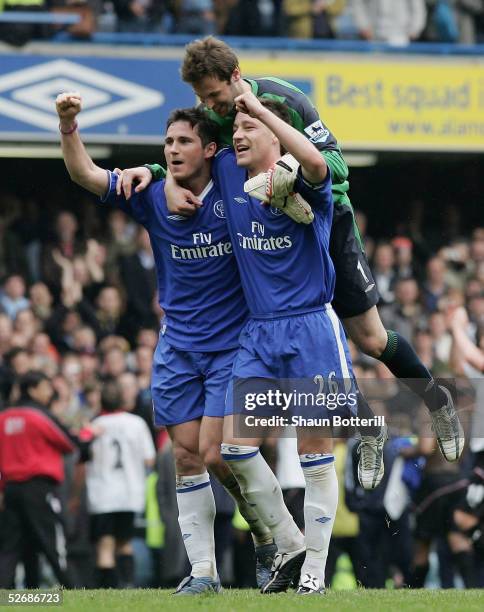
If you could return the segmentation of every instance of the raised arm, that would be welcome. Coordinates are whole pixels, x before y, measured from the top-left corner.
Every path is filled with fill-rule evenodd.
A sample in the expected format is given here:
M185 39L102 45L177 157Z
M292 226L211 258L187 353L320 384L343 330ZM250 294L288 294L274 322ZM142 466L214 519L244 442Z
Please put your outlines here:
M452 351L455 357L456 353L460 359L479 371L484 372L484 351L474 344L467 334L467 328L469 324L467 313L464 307L458 307L450 317L450 328L452 333L453 339Z
M101 196L107 192L108 186L108 175L106 171L95 164L88 154L80 137L77 124L76 118L81 110L81 95L76 92L67 92L59 95L56 100L56 109L60 120L59 127L61 135L61 146L66 167L72 180L94 194Z
M238 111L248 114L252 117L257 119L266 125L275 135L278 139L282 147L295 158L300 164L304 178L310 182L315 184L323 182L326 177L328 171L326 163L324 159L320 153L303 134L281 119L261 104L260 100L251 92L247 92L235 99L236 107Z

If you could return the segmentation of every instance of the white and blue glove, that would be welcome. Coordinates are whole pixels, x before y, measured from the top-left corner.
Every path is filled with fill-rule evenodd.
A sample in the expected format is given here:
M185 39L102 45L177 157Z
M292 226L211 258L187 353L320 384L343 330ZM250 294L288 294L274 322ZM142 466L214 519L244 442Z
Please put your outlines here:
M294 185L300 163L290 154L286 154L279 160L266 172L261 173L245 182L244 191L250 195L273 207L278 208L297 223L309 224L313 221L314 217L311 207L302 196L294 191Z

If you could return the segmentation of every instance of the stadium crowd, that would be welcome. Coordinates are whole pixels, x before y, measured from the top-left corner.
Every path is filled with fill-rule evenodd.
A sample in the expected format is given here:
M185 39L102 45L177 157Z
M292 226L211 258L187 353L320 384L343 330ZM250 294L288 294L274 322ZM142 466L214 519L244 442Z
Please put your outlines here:
M47 408L71 436L81 437L94 417L113 409L135 414L146 422L157 450L156 467L147 478L145 510L137 514L134 546L136 576L111 583L123 586L173 586L186 574L187 561L178 526L173 462L167 433L154 430L151 415L150 372L162 313L157 305L154 263L147 233L121 213L87 203L85 197L68 207L57 206L40 219L34 202L3 193L0 202L0 399L3 409L16 403L25 390L31 371L44 373L51 382L54 394ZM368 587L438 584L444 585L484 586L482 567L478 553L483 541L473 541L455 527L454 512L464 504L474 456L468 451L457 465L444 462L435 450L435 441L424 427L416 397L405 397L384 365L358 353L353 346L354 369L375 412L386 415L392 433L385 455L385 481L374 491L364 492L357 484L354 440L339 439L335 450L341 493L328 564L327 582L336 588L348 588L358 582ZM454 379L457 404L467 429L467 440L484 436L479 430L484 420L477 407L482 406L484 358L484 227L475 227L469 234L448 236L434 227L434 244L416 219L376 241L366 234L366 216L359 211L358 220L381 295L380 312L385 324L413 342L422 360L437 376ZM93 586L95 564L83 474L92 459L82 448L66 454L62 491L70 582L76 587ZM239 586L254 586L253 547L242 517L234 514L234 503L212 478L217 506L216 531L217 558L224 583ZM304 482L291 438L283 438L266 445L266 454L281 483L289 507L301 527ZM40 570L34 549L29 549L15 580L32 586L55 580L42 562ZM119 395L103 396L103 389L114 380L119 384ZM0 550L6 540L0 512ZM150 457L139 446L140 462ZM90 433L102 438L102 428Z
M391 0L137 0L130 2L118 0L5 0L0 6L0 10L9 11L33 10L78 13L81 17L79 22L67 28L75 38L87 38L95 32L145 32L169 34L256 36L279 36L304 39L346 39L382 42L402 46L414 41L474 44L484 40L484 0L406 0L396 4ZM33 37L50 37L65 26L40 26L33 24L1 24L0 39L20 46Z

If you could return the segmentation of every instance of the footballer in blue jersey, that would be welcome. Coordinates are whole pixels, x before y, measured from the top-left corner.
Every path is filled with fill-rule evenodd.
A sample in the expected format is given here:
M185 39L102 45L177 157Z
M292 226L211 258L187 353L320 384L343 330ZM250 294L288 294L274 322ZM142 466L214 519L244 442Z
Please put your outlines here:
M263 594L284 591L296 579L300 595L324 593L324 571L337 504L337 482L329 428L310 429L304 425L307 411L302 404L297 409L303 425L297 428L299 457L306 483L304 508L305 538L298 537L294 531L268 465L259 453L262 437L260 428L253 427L253 434L238 431L234 413L243 408L252 409L247 403L248 395L266 410L275 393L285 388L283 379L338 380L344 384L338 390L346 404L345 391L351 391L342 381L352 378L351 360L342 327L331 306L335 280L334 268L329 255L329 238L333 208L330 172L323 158L312 144L289 124L285 107L274 101L260 101L250 91L236 98L237 114L235 118L233 140L235 152L221 151L213 165L213 175L225 201L227 221L251 317L240 335L240 348L234 363L233 378L228 390L222 454L238 480L243 494L256 508L263 521L271 528L278 548L270 581L262 589ZM313 208L314 220L311 224L299 224L244 192L244 181L270 170L282 154L282 147L301 163L294 189L304 197ZM261 393L260 381L270 379L276 386ZM240 380L243 384L243 393L231 392ZM329 407L323 406L320 411L323 418L329 416Z
M129 201L116 193L117 176L109 171L109 188L102 201L124 211L145 227L149 234L155 260L158 284L159 303L165 314L161 327L161 333L154 356L151 387L154 407L154 421L156 426L172 426L203 417L222 417L228 375L231 370L240 331L247 317L247 309L224 217L223 204L219 193L211 180L200 194L204 204L197 216L188 218L170 214L167 209L162 182L155 183L145 191L133 194Z
M234 128L234 149L224 149L218 153L211 170L224 199L229 231L240 272L243 288L250 311L250 320L241 334L241 348L234 365L234 378L267 377L270 372L275 378L312 378L319 374L327 379L330 374L340 379L351 377L351 364L344 334L340 324L330 305L333 296L335 281L334 267L329 254L329 241L333 208L330 171L325 167L324 179L317 183L311 183L300 166L294 188L312 207L315 214L313 223L308 224L296 223L278 209L264 205L244 191L244 181L277 160L280 145L266 140L264 148L259 145L269 129L254 117L239 112ZM277 110L279 105L265 101L261 103L252 95L247 96L251 104L258 105L269 114L271 105ZM292 324L288 319L299 319L292 335L287 337ZM229 412L232 398L227 397ZM308 327L301 323L304 318Z
M238 344L237 339L248 313L225 221L223 203L211 180L211 162L216 150L216 128L201 110L183 109L172 112L168 121L164 148L168 166L178 182L198 194L205 204L198 214L189 219L171 214L167 209L162 182L141 193L134 193L129 202L117 192L116 175L95 165L86 152L78 132L76 118L81 109L81 97L76 92L58 95L56 106L60 121L61 141L64 159L71 178L86 189L102 197L104 202L122 209L147 229L153 249L158 277L160 304L166 313L153 361L152 390L156 424L166 426L172 440L177 478L177 497L180 524L187 553L192 566L191 575L182 582L176 593L184 595L221 591L217 572L213 531L215 504L207 470L208 466L238 503L239 510L249 524L254 540L259 567L258 577L262 584L268 576L275 549L271 532L241 494L237 481L221 457L220 451L226 390Z

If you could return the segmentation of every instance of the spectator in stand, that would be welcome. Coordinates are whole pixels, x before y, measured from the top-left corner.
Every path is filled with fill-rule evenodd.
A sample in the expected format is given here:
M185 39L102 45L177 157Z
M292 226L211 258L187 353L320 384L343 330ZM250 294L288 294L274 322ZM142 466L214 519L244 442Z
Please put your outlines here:
M412 242L409 238L402 236L398 236L392 240L392 244L395 256L395 271L397 278L407 278L412 277L418 279L420 278L420 273L418 265L413 256L413 246Z
M449 364L452 341L452 337L448 329L445 314L441 310L433 313L429 316L428 323L434 349L435 357L442 365L448 368Z
M32 369L32 361L31 354L26 349L19 347L13 347L5 356L5 360L14 378L22 376Z
M135 349L136 370L136 374L140 391L141 398L144 403L151 404L151 375L153 356L153 352L149 347L140 345Z
M215 34L216 30L216 25L213 0L175 0L176 31L179 33L190 34L195 34L206 35Z
M53 297L45 283L41 282L38 282L30 287L29 291L30 305L37 318L44 322L48 320L52 314L53 310L52 308L53 304Z
M163 16L171 4L171 0L112 0L118 20L118 31L123 32L157 32L162 31L162 20Z
M12 346L11 340L13 332L13 324L11 319L5 313L0 313L0 362L2 361L5 354L9 351Z
M372 237L368 236L367 233L368 220L367 215L360 210L355 210L355 220L359 229L362 240L369 260L373 258L375 246L375 242Z
M105 378L117 378L127 370L126 354L119 346L111 346L104 354L102 365L102 376Z
M260 36L262 32L261 25L261 15L257 1L251 0L229 0L231 6L225 26L223 34L235 36Z
M400 0L396 2L392 0L353 0L353 16L361 38L370 41L384 42L396 46L405 46L420 36L426 24L426 8L424 0Z
M292 38L335 38L335 33L334 18L343 12L346 6L346 0L283 0L282 5L283 14L286 24L286 35Z
M53 242L46 244L42 251L42 279L54 293L59 294L61 287L61 270L59 264L55 259L54 252L58 252L62 257L72 261L76 255L85 252L85 243L78 238L78 222L75 216L71 212L65 211L61 211L56 218L55 229L55 236Z
M0 280L11 274L19 274L26 277L28 270L25 252L22 248L22 245L16 234L9 229L9 223L8 218L2 216L0 219ZM0 210L2 210L3 201L0 205Z
M122 409L133 414L135 414L143 419L148 427L155 443L157 435L157 430L154 425L153 420L153 406L151 401L148 402L144 401L140 394L140 389L138 380L136 376L133 372L127 371L118 376L118 382L121 390L122 402Z
M435 312L438 308L439 301L448 293L449 286L446 280L446 262L441 258L436 256L431 258L427 263L426 268L426 278L423 284L422 291L422 300L425 310L429 313Z
M139 226L136 238L137 249L135 253L120 258L120 265L121 279L127 295L127 309L129 313L130 325L133 331L137 331L142 325L150 324L156 326L157 321L152 309L151 304L157 288L157 281L153 254L147 231L141 226Z
M101 394L102 385L96 380L91 378L91 382L87 382L84 387L85 404L84 411L86 419L90 421L101 414L102 405Z
M336 18L338 17L345 11L347 0L314 0L312 5L313 21L313 37L326 39L335 38L337 33L336 22Z
M26 296L26 287L24 279L16 274L7 277L0 291L0 311L5 313L13 320L14 320L18 312L30 306L30 302Z
M395 302L390 305L382 307L380 311L382 320L385 326L400 333L407 341L411 342L414 328L422 321L423 314L422 309L418 301L419 295L419 290L416 281L412 278L398 280L395 287Z
M121 393L121 402L120 406L124 411L131 412L135 412L138 402L139 387L137 379L133 372L126 371L118 376L118 382Z
M119 335L126 335L126 337L131 337L127 322L124 315L125 309L120 291L117 287L111 286L107 286L102 289L99 294L96 301L97 310L89 315L89 321L97 336L98 340L112 334Z
M92 355L95 353L97 340L93 329L87 325L83 325L74 330L73 337L73 348L77 353L81 354L85 354Z
M285 33L288 37L306 39L312 38L313 34L313 21L314 17L313 12L313 0L283 0L282 6L285 25Z
M450 245L440 249L437 254L441 258L446 262L447 269L446 274L446 279L449 285L464 291L465 284L472 266L470 258L470 245L468 240L461 238L452 240Z
M428 26L426 32L426 38L432 41L439 42L452 42L472 45L477 43L477 29L478 21L484 14L484 0L426 0L429 12Z
M58 352L52 343L49 337L46 333L40 332L35 335L31 343L30 348L32 355L34 369L42 371L48 375L53 377L57 372L60 357Z
M113 210L109 212L108 219L107 251L106 272L108 278L115 282L119 277L119 268L118 263L120 257L130 255L134 253L136 246L135 236L136 236L137 227L121 210Z
M394 288L396 280L396 275L394 267L395 263L395 256L394 251L390 243L379 243L375 250L373 261L372 270L381 298L380 305L389 304L393 303L394 299Z
M25 309L18 311L14 321L14 333L12 341L14 345L19 346L26 347L30 344L34 337L38 332L41 326L41 322L36 318L31 308L25 308Z

